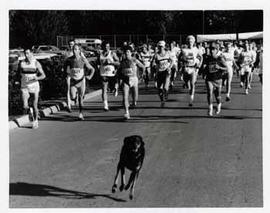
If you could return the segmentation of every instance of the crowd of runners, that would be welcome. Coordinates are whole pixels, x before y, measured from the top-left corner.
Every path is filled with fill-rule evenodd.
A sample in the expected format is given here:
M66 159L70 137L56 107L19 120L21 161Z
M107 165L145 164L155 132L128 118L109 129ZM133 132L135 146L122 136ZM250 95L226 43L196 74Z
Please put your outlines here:
M232 78L235 73L239 78L239 84L243 89L243 93L248 94L252 86L252 82L254 70L259 73L260 81L262 83L263 46L260 44L248 41L223 41L205 42L196 44L195 37L191 35L187 37L185 44L179 45L174 41L167 43L162 40L155 45L143 44L137 47L132 43L128 42L124 42L120 52L111 50L110 43L105 41L100 42L98 50L97 65L97 70L87 60L80 45L76 44L74 40L69 41L69 49L66 54L64 70L67 76L65 80L67 84L67 110L71 113L71 102L73 101L79 105L79 119L83 121L83 102L86 86L86 80L91 80L95 72L99 72L102 82L102 95L103 107L106 112L110 110L108 98L109 87L112 87L114 96L118 96L118 91L122 89L123 97L124 119L130 119L129 107L135 108L137 104L139 96L139 84L143 83L146 89L149 87L149 82L153 80L160 100L160 104L161 108L165 106L170 90L173 86L177 77L183 82L183 87L188 89L189 93L189 98L188 105L192 108L196 92L196 82L199 75L204 79L207 91L208 115L213 117L213 98L215 97L217 103L216 114L220 114L222 105L221 92L223 85L226 89L226 101L231 101L231 86ZM38 128L38 110L39 80L45 79L45 75L40 64L33 56L30 49L25 49L25 59L20 63L19 68L21 75L21 88L25 113L29 113L33 121L33 128ZM34 94L33 108L28 106L28 101L30 94ZM130 91L132 96L132 100L130 104L129 97Z

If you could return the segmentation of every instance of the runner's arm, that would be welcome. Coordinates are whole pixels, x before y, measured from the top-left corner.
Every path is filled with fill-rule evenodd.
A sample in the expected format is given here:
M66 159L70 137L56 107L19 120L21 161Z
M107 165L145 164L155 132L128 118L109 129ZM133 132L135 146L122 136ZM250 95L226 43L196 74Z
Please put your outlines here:
M90 70L90 74L87 76L85 77L89 80L91 80L93 76L95 71L94 67L90 64L86 58L83 58L83 59L85 63L85 66L88 67L86 68Z
M46 76L42 68L41 64L37 61L36 60L36 65L38 72L40 75L35 77L35 80L42 80L46 78Z
M143 74L145 71L145 67L137 58L136 61L137 66L143 70Z
M227 66L226 61L223 56L222 58L221 56L220 61L220 65L217 64L216 67L216 69L218 69L224 72L226 72L228 69L228 64Z
M114 54L112 55L114 62L112 64L115 66L119 66L120 64L118 56L117 57L116 53L112 53Z

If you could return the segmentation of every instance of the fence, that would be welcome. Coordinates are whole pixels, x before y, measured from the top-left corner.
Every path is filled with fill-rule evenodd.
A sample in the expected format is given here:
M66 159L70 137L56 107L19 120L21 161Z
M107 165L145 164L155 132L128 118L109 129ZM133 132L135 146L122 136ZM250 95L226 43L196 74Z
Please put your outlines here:
M181 44L182 44L184 40L187 35L179 34L127 34L114 34L112 35L61 35L57 36L57 47L61 48L62 47L66 45L68 45L68 41L72 39L79 38L94 38L107 41L111 44L111 46L115 48L120 47L121 47L124 41L132 42L136 45L139 45L145 43L156 43L160 40L173 41L175 41Z
M136 45L139 45L145 43L156 43L160 40L164 40L168 42L173 41L175 41L180 44L185 43L185 39L187 35L188 34L119 34L103 35L99 35L94 35L62 35L57 36L57 46L60 48L66 45L68 45L68 41L71 39L80 38L94 38L107 41L111 44L111 46L115 48L120 47L121 47L124 41L132 42ZM258 39L262 41L263 36L263 32L253 32L249 33L234 33L230 35L232 35L238 40L250 39L251 40L258 40ZM229 34L217 34L222 37L223 37ZM202 36L209 36L209 35L198 35L199 37ZM210 36L214 36L215 35L211 35ZM199 39L198 36L197 39Z

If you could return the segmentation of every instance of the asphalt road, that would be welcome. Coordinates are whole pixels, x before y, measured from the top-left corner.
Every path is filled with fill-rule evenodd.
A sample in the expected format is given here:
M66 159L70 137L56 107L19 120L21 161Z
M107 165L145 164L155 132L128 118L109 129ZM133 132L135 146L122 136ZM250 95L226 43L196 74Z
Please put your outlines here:
M10 131L10 208L34 207L41 208L52 207L56 208L122 207L263 207L262 162L262 87L255 76L252 90L249 95L244 95L244 89L239 87L238 79L234 78L232 93L232 101L223 103L221 114L212 118L207 116L207 107L205 89L203 81L198 81L194 104L192 108L188 107L187 91L180 86L182 82L178 82L164 108L160 109L160 103L154 87L147 90L141 89L137 108L130 111L132 119L128 121L122 121L124 112L121 105L122 96L115 97L109 96L111 111L105 113L102 108L101 96L86 101L85 121L77 121L78 112L69 113L62 111L41 120L39 129L35 130L22 128ZM123 142L123 138L133 134L138 134L142 135L146 144L146 157L135 190L135 197L131 202L126 191L112 194L111 190L121 147Z

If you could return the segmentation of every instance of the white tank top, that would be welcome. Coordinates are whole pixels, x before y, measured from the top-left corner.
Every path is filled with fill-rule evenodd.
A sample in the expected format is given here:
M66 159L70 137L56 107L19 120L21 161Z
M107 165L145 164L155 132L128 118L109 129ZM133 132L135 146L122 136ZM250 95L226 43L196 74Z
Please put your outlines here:
M101 62L100 71L100 75L103 76L115 76L115 74L116 74L114 65L108 65L108 63L113 63L114 61L112 54L112 53L110 50L106 56L101 53L100 56L100 64Z
M151 57L151 56L150 52L145 52L147 53L141 52L140 54L143 64L146 68L150 67Z
M231 51L227 52L223 52L222 54L224 57L227 65L232 67L233 65L234 55L235 54Z
M199 53L198 49L195 47L194 47L190 49L188 48L186 48L182 50L182 59L184 63L184 66L189 67L194 67L198 61L197 58L197 57Z
M171 58L173 62L173 63L177 63L177 59L178 61L177 57L180 51L180 48L176 47L175 47L171 49L170 54Z
M22 61L20 65L21 69L21 87L29 86L31 84L39 82L37 80L33 82L34 77L37 76L37 63L36 59L31 60L33 61L27 62L24 60Z
M245 66L248 66L252 61L252 55L251 51L242 51L241 54L242 60L241 64Z
M169 52L167 52L163 55L165 56L161 56L161 55L157 53L156 56L156 60L155 58L157 66L157 71L160 72L165 71L169 68L170 64L170 58L171 60Z

